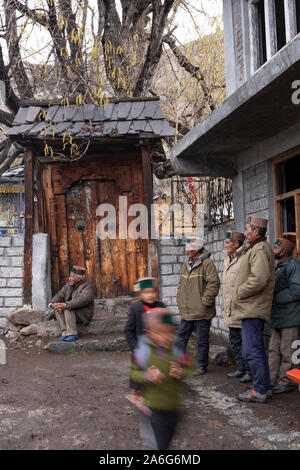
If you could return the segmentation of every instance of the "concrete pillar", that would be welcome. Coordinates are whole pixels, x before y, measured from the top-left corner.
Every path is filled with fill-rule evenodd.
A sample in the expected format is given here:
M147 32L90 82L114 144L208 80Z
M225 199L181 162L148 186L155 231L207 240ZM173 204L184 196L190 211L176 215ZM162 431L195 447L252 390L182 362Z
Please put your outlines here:
M251 63L250 48L250 32L249 17L248 0L241 0L242 22L243 47L244 55L244 82L247 81L250 77L250 67Z
M234 39L233 17L232 12L232 0L223 0L223 6L224 28L224 40L225 62L226 89L226 95L229 96L236 91L237 87L236 66L236 59Z
M259 62L259 58L258 35L258 14L255 2L251 1L248 4L249 29L250 45L250 74L253 75L260 65Z
M277 0L264 0L265 10L265 19L266 35L266 39L267 61L277 52L277 38L276 25L275 2Z
M50 259L50 247L48 234L39 233L33 235L32 271L32 307L42 310L46 310L49 302L52 296L51 293L51 282Z
M296 5L295 0L284 0L285 21L286 35L286 41L288 42L292 39L297 35L296 11Z

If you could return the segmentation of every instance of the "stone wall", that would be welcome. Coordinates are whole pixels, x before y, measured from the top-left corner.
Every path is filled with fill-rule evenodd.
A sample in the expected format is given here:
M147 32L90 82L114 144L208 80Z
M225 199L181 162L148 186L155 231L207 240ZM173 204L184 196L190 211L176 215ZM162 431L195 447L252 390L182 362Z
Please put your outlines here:
M24 245L24 237L16 234L11 236L1 236L0 239L0 329L5 328L7 323L6 316L17 308L23 306L23 267Z
M180 272L182 264L186 260L185 247L183 241L171 238L159 240L158 247L160 270L161 299L167 306L171 307L174 312L178 313L176 298ZM216 227L211 231L206 233L205 237L206 241L206 249L212 253L211 257L215 264L222 283L222 276L224 259L223 256L225 234L228 228L227 224L222 226ZM212 322L212 331L227 338L228 336L228 330L224 325L221 307L221 297L222 287L216 300L217 315Z
M259 217L265 218L269 218L268 209L268 173L267 162L264 162L247 169L243 171L244 202L245 212L245 220L248 215L255 215Z

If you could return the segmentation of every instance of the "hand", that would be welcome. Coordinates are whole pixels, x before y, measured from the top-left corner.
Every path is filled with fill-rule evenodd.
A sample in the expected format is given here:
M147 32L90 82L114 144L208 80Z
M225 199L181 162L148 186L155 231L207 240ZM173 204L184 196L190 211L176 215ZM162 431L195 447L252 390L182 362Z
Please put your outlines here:
M66 309L67 307L65 303L54 303L53 305L52 303L52 308L55 310L62 311Z
M169 376L170 374L170 377L180 380L182 377L182 368L179 364L175 362L171 362L171 366Z
M149 367L146 373L146 380L155 384L159 384L162 383L165 377L165 375L159 371L159 369L154 366L150 366L152 367Z

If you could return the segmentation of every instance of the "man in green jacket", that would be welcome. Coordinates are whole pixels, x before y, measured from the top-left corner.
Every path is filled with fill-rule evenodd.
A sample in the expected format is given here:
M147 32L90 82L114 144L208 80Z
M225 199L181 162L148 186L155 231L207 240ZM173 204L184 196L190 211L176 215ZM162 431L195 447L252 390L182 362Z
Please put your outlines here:
M208 364L209 342L209 332L212 318L216 315L215 299L218 294L220 286L220 280L215 266L213 262L210 258L210 253L203 248L204 240L195 237L186 241L186 250L188 255L188 259L183 265L181 271L177 295L177 303L181 316L181 323L178 332L179 339L185 351L192 332L196 330L198 346L198 366L197 373L202 374L207 373Z
M250 216L245 226L245 238L249 246L242 260L238 274L233 295L232 304L232 320L242 320L242 339L244 355L250 367L253 378L253 389L238 395L239 400L249 402L266 403L267 396L271 397L271 390L270 375L267 356L264 344L263 334L265 322L269 322L270 318L275 282L275 266L274 255L270 246L267 242L265 237L268 220L252 216Z
M273 393L278 394L293 391L296 385L286 377L286 372L292 368L293 342L299 339L300 327L300 263L292 255L295 247L294 243L287 239L279 238L275 243L273 252L277 261L276 274L276 279L270 325L272 329L272 333L269 348L269 361L271 384L273 387ZM280 368L280 374L278 384L277 380Z

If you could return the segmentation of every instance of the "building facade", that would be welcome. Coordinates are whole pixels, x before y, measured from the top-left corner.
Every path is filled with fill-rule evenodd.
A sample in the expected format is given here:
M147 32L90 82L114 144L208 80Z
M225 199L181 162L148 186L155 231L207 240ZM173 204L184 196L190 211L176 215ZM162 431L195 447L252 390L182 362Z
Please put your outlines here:
M268 229L268 239L272 245L276 238L284 236L296 242L295 256L300 259L300 59L300 0L263 0L259 1L233 0L224 0L224 31L225 65L227 98L206 120L195 127L174 147L171 157L172 163L179 174L186 176L220 176L232 178L233 190L234 228L243 231L247 215L254 215L267 218L269 222ZM214 322L214 328L223 334L226 329L223 325L219 306L218 315ZM221 262L221 253L218 245L211 244L207 239L215 260ZM219 226L219 238L222 230Z
M296 256L300 257L300 182L299 178L300 160L300 136L299 132L300 114L300 0L266 0L260 1L224 0L224 39L227 98L205 121L197 126L179 142L173 150L171 158L175 168L181 175L222 176L232 177L233 183L233 198L236 230L242 230L247 216L253 214L269 219L269 239L272 244L278 236L286 236L297 243Z

